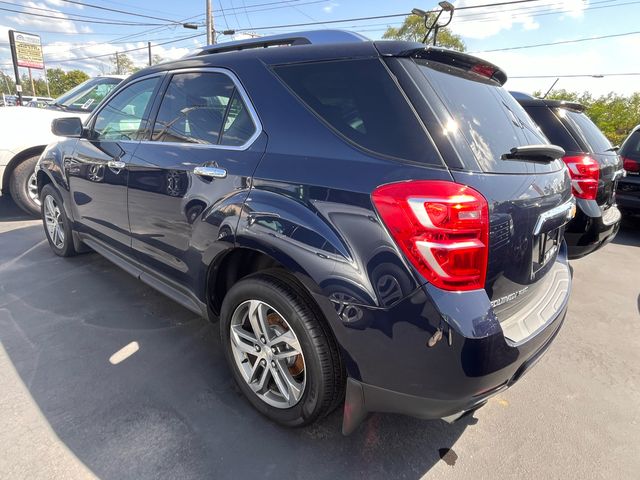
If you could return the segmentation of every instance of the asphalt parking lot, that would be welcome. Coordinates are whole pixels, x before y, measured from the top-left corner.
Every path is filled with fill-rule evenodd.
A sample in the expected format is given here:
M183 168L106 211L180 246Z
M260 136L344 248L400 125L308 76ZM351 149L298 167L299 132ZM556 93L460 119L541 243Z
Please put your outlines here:
M341 436L339 411L312 428L289 430L273 425L254 411L234 387L219 347L217 325L211 325L137 281L94 253L64 260L50 253L40 222L27 218L5 199L0 199L0 477L8 479L63 478L145 479L168 478L480 478L639 478L640 454L640 225L626 225L614 242L598 253L574 263L574 290L566 323L550 351L520 383L492 400L472 418L450 425L391 415L374 415L351 438ZM138 351L114 366L112 355L133 342Z

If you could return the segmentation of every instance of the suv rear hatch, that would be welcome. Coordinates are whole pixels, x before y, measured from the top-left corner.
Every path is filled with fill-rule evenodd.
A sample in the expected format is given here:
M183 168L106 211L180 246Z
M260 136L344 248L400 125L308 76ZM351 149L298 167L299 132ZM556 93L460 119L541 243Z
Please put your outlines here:
M615 184L621 173L622 163L615 149L604 135L584 112L585 108L581 104L561 101L532 99L532 101L524 101L525 109L537 123L548 138L566 150L566 159L574 159L587 156L598 163L598 182L595 200L604 212L615 203Z
M378 41L377 46L427 128L455 181L473 188L487 199L489 210L489 240L488 263L485 289L507 337L516 342L522 341L544 325L566 300L569 284L569 274L562 246L564 227L574 210L570 181L566 167L561 161L534 155L517 159L506 159L514 147L549 144L523 109L502 86L507 76L495 66L469 55L435 48L418 48L398 54L390 54L388 45Z

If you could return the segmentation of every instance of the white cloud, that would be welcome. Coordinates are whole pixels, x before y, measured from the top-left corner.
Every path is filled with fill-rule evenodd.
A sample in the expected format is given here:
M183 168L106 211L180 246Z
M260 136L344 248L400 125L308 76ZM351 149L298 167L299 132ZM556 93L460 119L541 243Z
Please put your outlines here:
M491 37L505 30L510 30L515 27L519 26L526 30L535 30L540 26L533 15L537 12L562 11L564 15L575 18L582 16L584 10L590 2L579 0L566 0L558 3L537 6L533 4L510 4L502 6L496 6L457 11L454 15L454 19L450 27L454 32L464 37L480 39ZM457 8L485 4L487 0L458 0L453 3Z
M79 33L75 23L69 20L67 15L61 12L40 12L31 10L31 12L43 15L47 15L48 17L21 14L7 17L15 26L13 27L28 31L29 29L36 30L42 30L58 32ZM23 6L30 7L47 8L47 4L30 1L25 3ZM87 34L86 26L82 31ZM52 16L57 18L48 18Z

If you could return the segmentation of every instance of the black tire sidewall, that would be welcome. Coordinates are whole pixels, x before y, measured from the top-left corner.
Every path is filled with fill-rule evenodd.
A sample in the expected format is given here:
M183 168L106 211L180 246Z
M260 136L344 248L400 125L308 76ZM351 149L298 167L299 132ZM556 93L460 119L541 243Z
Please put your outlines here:
M319 352L304 322L317 322L310 308L305 308L303 299L298 298L296 302L289 302L278 287L279 280L262 276L248 277L234 285L224 298L220 318L221 339L224 353L237 384L252 405L261 413L277 423L287 426L300 426L309 424L324 413L322 400L328 387L323 380L322 363ZM261 300L277 310L287 321L299 340L304 355L306 380L305 390L301 399L296 405L287 409L280 409L267 404L258 397L246 383L235 362L231 348L229 330L232 316L238 305L249 299Z
M41 211L40 207L32 201L28 194L28 180L35 170L35 166L40 156L36 155L25 159L14 168L9 179L9 186L11 195L15 203L25 212L35 216L39 215Z
M43 188L40 194L41 204L41 216L46 237L51 248L57 255L64 257L75 255L75 250L73 245L72 230L67 216L66 215L62 199L59 193L53 185L47 183ZM52 195L61 211L61 214L63 218L64 244L62 248L56 247L50 237L46 224L44 213L44 198L48 195Z

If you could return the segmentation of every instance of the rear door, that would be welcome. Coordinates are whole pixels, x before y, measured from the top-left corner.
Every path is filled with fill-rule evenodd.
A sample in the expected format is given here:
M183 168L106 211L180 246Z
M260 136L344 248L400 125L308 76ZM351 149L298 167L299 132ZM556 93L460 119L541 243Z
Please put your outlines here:
M566 169L561 161L544 162L507 160L503 157L514 147L549 143L522 108L495 79L495 67L472 61L474 57L449 58L449 52L425 50L413 58L391 59L388 63L419 113L443 156L455 181L473 187L487 199L490 211L490 228L489 263L485 288L498 315L509 316L516 305L526 305L541 292L549 294L555 280L551 270L560 269L566 277L566 257L561 255L564 226L573 206L570 183ZM566 281L561 288L569 288Z
M220 227L225 217L235 212L220 212L219 207L227 198L239 192L248 192L251 177L265 149L266 141L259 120L237 78L228 71L220 69L174 71L167 82L166 90L159 105L150 137L141 143L129 165L128 209L133 251L140 261L159 273L188 288L197 280L195 272L202 272L202 251L230 232L221 232ZM207 222L206 238L194 238L202 222Z

